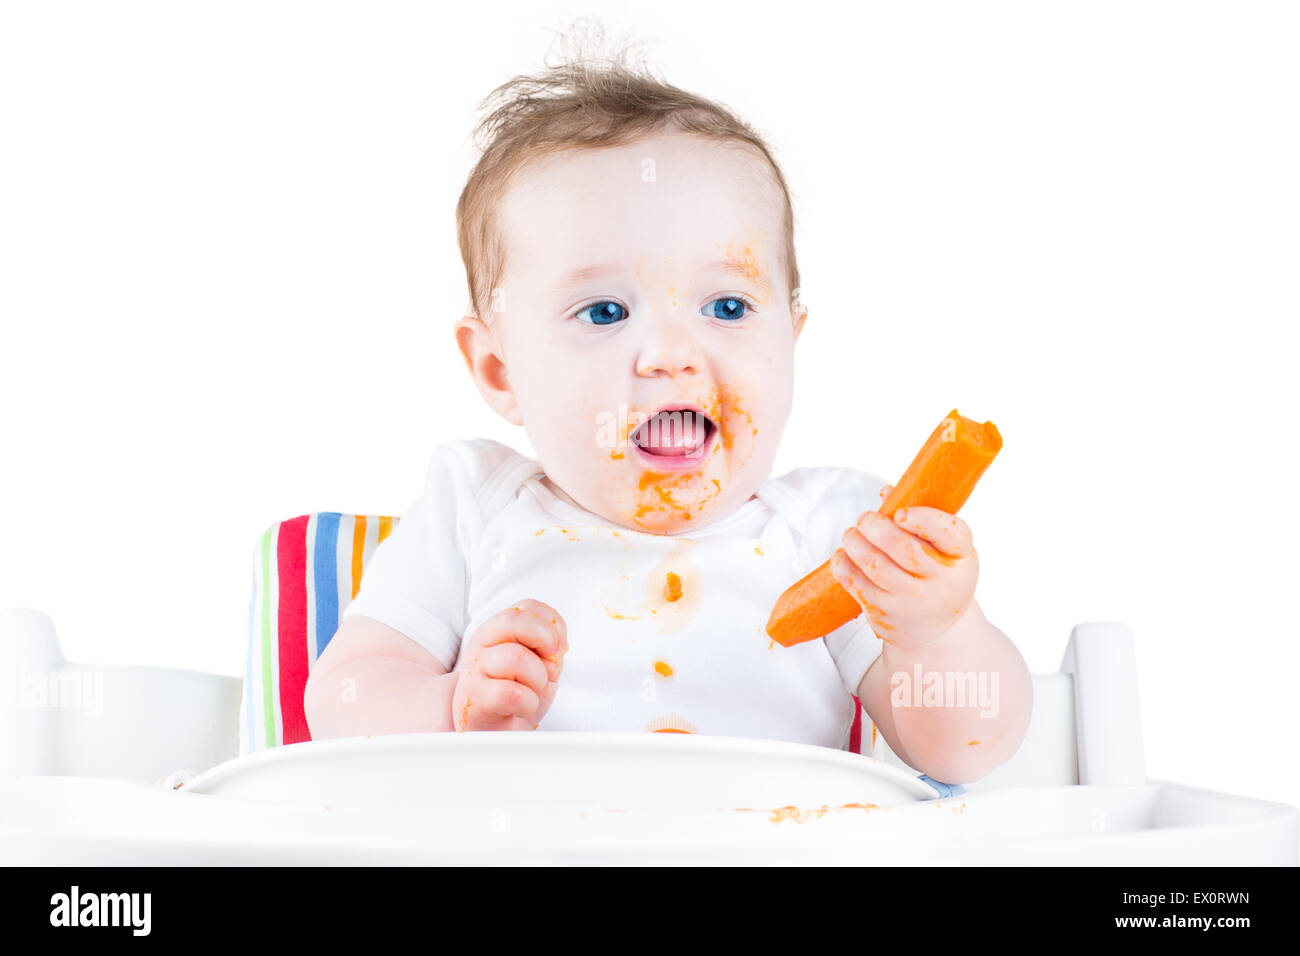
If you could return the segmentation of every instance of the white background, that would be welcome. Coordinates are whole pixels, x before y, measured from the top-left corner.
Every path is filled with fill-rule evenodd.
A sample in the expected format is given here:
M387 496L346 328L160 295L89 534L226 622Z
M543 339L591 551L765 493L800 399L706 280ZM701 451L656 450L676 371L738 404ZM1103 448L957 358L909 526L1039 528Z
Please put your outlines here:
M1053 672L1076 621L1119 618L1135 627L1149 775L1300 804L1295 715L1300 567L1294 373L1300 301L1300 12L1288 3L602 3L0 3L0 608L30 606L52 615L69 659L241 671L254 543L270 522L315 510L400 514L418 495L430 449L451 437L491 436L530 453L522 432L495 418L473 390L450 333L467 300L454 231L454 204L474 156L468 137L479 99L510 76L538 68L556 30L586 10L645 47L668 81L727 103L768 136L794 190L807 327L799 346L796 404L777 467L844 463L894 480L948 409L998 423L1007 445L965 510L981 555L980 603L1038 672Z

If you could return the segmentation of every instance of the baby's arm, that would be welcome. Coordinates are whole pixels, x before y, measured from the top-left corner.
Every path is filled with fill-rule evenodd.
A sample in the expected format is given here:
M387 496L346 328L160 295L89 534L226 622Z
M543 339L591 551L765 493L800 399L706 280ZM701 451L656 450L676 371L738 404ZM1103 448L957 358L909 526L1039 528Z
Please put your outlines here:
M1015 754L1026 732L1032 707L1032 683L1023 659L1007 635L987 620L974 599L960 618L941 638L916 649L886 644L858 687L859 698L894 753L908 765L946 783L963 783L981 778ZM921 687L923 706L916 706L913 686L918 666L922 675L971 675L992 697L983 701L967 699L961 707L955 701L941 700L939 706L926 706L925 687Z
M978 779L1013 756L1026 732L1032 707L1032 683L1024 661L1008 636L988 621L974 598L979 563L968 524L954 515L932 507L912 506L887 516L868 510L844 535L829 564L833 575L861 606L885 646L858 685L858 696L896 755L912 767L947 783L963 783ZM893 488L881 488L883 499Z
M451 700L459 674L450 672L425 649L395 629L359 614L344 618L340 629L314 664L305 687L304 711L313 739L379 734L451 731Z

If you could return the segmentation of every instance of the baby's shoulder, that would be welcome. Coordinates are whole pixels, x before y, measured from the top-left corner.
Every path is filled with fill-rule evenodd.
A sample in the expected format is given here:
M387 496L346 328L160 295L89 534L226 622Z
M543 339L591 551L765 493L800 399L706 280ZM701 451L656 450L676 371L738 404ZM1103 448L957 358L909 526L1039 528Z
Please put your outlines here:
M772 480L776 484L789 493L805 500L811 508L832 502L843 500L851 501L864 500L870 501L878 498L880 490L886 483L883 479L871 473L845 466L809 466L794 469Z
M872 473L844 466L810 466L797 468L769 481L769 498L780 501L782 510L796 527L801 527L809 538L820 539L828 535L837 536L844 528L856 523L863 512L881 504L880 491L887 482Z
M482 511L492 511L504 500L508 500L526 479L542 471L541 464L507 445L488 438L448 440L432 450L426 475L426 494L442 498L451 498L474 504Z

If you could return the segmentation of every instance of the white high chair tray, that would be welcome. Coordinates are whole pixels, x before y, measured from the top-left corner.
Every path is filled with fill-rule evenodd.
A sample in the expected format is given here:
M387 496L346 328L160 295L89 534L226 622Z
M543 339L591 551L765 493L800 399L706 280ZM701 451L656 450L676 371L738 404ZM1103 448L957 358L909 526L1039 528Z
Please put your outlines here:
M578 863L1163 864L1295 863L1296 815L1291 807L1169 784L1011 788L935 800L930 787L896 768L840 751L769 741L663 735L537 733L533 734L407 735L298 744L225 762L176 790L124 780L48 776L0 777L0 861L11 864L253 864Z
M678 734L541 732L537 733L413 734L331 740L277 748L220 764L185 785L188 792L271 803L326 804L336 808L428 808L446 811L540 807L559 809L661 812L699 812L741 808L849 804L891 805L935 798L935 790L914 776L870 758L826 748L771 741Z

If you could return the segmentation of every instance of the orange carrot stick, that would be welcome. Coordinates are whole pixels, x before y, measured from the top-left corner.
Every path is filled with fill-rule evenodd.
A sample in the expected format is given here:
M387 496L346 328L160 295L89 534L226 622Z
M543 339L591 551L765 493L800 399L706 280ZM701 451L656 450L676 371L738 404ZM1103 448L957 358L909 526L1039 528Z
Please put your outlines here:
M1002 438L992 422L979 423L960 415L955 408L936 428L877 512L890 518L900 507L927 506L955 514L968 498L980 477L1002 447ZM777 601L766 626L767 633L776 642L787 647L824 636L861 614L863 609L840 585L831 572L828 561L786 590Z

